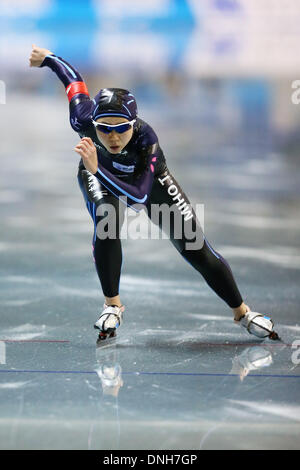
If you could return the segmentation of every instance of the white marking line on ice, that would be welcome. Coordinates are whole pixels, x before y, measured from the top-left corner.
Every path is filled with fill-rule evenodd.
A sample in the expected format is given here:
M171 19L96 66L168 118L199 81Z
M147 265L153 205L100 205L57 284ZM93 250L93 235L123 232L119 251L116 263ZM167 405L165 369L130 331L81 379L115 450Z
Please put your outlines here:
M24 299L25 300L12 300L4 301L3 300L2 305L7 306L13 306L17 307L32 304L30 303L38 302L43 299L39 298L35 298L37 299L32 299L28 300Z
M229 315L228 316L216 315L201 314L195 313L186 313L185 315L190 317L193 318L204 320L215 321L228 321L233 322L233 318Z
M282 175L282 173L277 175L273 175L273 177L268 179L266 178L258 178L254 175L244 174L230 174L229 171L226 175L226 182L224 182L224 186L231 188L240 189L251 191L267 191L282 190L286 190L288 181L289 175Z
M165 280L157 278L157 281L156 279L139 276L129 275L125 274L127 275L123 275L121 281L128 284L147 286L155 287L158 284L165 288L166 287L171 287L178 286L179 282L181 287L185 287L185 286L190 288L194 286L195 288L199 288L199 283L190 281L178 280Z
M249 401L229 400L234 406L239 405L254 411L257 416L257 412L262 413L266 413L290 419L297 421L300 421L300 406L293 406L275 402L271 404L270 403L254 402Z
M277 229L281 230L294 229L300 229L300 221L294 218L284 218L261 216L235 214L229 213L219 212L215 212L211 211L207 219L216 220L220 223L250 228L254 229Z
M282 327L289 330L296 331L300 331L300 326L296 325L286 325L280 324L281 329Z
M177 334L175 335L181 334L181 330L159 329L144 329L137 333L140 336L147 336L160 334L164 335L168 334L169 335Z
M204 288L202 289L201 283L189 281L175 280L165 280L157 278L158 279L153 279L140 276L126 275L121 276L121 288L126 291L136 291L137 286L141 289L145 289L146 293L151 295L155 292L161 292L166 293L170 292L177 295L186 296L208 297L210 294L208 290Z
M41 283L41 279L27 276L17 276L11 275L9 276L3 276L1 277L2 281L17 283L35 284L39 284Z
M256 248L250 247L222 246L218 249L222 254L222 256L227 257L232 257L254 259L262 260L263 262L267 263L267 262L287 268L300 269L300 261L299 248L296 247L292 248L288 248L284 246L276 246L272 247L272 253L269 248Z
M22 276L3 276L0 278L2 282L8 282L24 284L30 284L35 285L35 284L41 288L41 286L47 287L47 294L44 298L53 296L53 294L56 296L64 296L68 294L72 296L81 297L97 297L99 294L99 290L95 288L96 289L84 289L80 290L74 287L63 286L61 283L57 283L50 279L46 278L37 278ZM35 301L42 299L40 297L39 299L35 299Z
M31 382L29 381L25 382L15 382L1 383L0 385L0 389L18 389L23 387L27 385L27 384Z
M1 331L1 336L7 340L16 340L23 341L33 339L39 337L43 337L50 332L49 331L55 329L52 327L48 327L45 325L33 325L29 323L2 330Z

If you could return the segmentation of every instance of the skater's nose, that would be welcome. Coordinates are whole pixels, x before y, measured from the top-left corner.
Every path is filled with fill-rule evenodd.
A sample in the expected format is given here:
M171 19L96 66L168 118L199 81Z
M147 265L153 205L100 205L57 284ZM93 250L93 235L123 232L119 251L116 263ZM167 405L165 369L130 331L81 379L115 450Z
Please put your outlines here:
M113 139L114 141L115 137L118 137L118 133L114 130L112 131L108 134L108 138L111 140Z

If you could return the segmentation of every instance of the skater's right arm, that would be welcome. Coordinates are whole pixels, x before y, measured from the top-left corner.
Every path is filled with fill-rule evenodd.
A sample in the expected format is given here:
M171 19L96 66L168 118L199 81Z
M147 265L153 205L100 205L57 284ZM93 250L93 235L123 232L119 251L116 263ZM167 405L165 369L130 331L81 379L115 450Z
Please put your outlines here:
M79 132L83 130L91 124L91 117L93 106L93 101L90 99L87 87L83 79L77 70L64 60L45 48L41 48L33 44L31 55L29 60L30 66L41 67L48 66L58 77L63 82L69 102L70 110L70 122L73 129L77 132Z

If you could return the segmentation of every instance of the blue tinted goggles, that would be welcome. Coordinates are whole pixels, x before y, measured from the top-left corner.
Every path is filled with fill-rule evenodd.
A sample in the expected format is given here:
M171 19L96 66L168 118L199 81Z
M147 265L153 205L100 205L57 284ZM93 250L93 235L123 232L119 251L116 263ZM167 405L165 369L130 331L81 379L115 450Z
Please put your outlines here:
M103 133L108 134L112 132L112 131L116 131L117 133L121 134L129 130L133 125L136 121L136 119L134 119L134 120L114 125L109 125L104 123L100 123L93 120L92 121L95 128L99 131Z

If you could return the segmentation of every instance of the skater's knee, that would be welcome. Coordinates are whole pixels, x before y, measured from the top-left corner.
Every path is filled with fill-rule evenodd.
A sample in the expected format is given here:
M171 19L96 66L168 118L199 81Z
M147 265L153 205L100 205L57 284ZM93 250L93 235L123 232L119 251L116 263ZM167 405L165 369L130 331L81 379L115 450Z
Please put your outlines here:
M114 206L110 204L100 205L97 209L96 226L96 233L98 238L103 239L116 239L120 238L121 231L124 220L124 216L118 212Z

